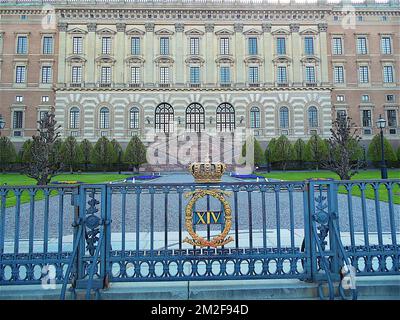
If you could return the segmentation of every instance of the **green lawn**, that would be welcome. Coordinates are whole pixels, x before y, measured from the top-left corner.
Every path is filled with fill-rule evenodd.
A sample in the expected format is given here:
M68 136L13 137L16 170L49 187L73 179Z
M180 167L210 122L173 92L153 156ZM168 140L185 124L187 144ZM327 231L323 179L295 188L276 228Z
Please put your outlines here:
M301 181L305 180L309 178L329 178L340 179L335 173L327 171L309 171L295 172L287 171L285 172L281 171L279 172L275 172L260 174L268 178L284 180L289 181ZM365 180L372 179L379 180L381 176L380 175L380 170L369 170L365 171L361 171L352 178L352 180ZM380 186L379 191L379 199L383 201L388 201L388 193L385 186ZM393 188L393 199L395 204L400 204L400 189L398 185ZM388 177L394 179L400 179L400 170L398 169L388 170ZM368 199L375 199L375 194L373 189L370 185L366 187L365 194ZM359 196L362 194L358 187L354 187L352 191L352 195ZM348 194L344 187L339 187L339 193Z
M126 175L128 174L98 174L85 173L81 174L61 174L54 177L51 181L79 181L85 183L91 184L102 183L106 183L112 181L117 181L132 176L132 174ZM6 184L10 186L17 186L36 185L36 180L29 178L25 175L13 173L8 173L4 174L0 174L0 186ZM6 205L8 207L15 206L16 202L16 198L13 192L9 192L7 196ZM21 202L26 203L30 201L30 197L28 192L24 191L21 196ZM35 200L41 200L45 197L42 191L38 191L35 196ZM58 193L52 190L51 195L55 195ZM0 206L1 204L1 198L0 200Z

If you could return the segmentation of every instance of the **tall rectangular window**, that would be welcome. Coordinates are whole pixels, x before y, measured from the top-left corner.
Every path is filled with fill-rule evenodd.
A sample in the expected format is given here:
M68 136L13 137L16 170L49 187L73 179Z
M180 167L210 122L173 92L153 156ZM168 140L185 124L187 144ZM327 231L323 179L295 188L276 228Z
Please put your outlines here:
M360 66L359 69L359 82L362 83L368 83L369 81L369 71L368 66Z
M382 37L381 40L381 53L384 54L392 54L391 38L389 37Z
M193 84L199 84L200 82L200 67L190 67L190 83Z
M81 83L82 81L82 67L80 66L73 66L72 69L72 83Z
M228 55L229 53L229 38L220 38L220 54L223 55Z
M383 69L383 77L384 83L393 83L394 81L393 71L393 67L391 66L384 66Z
M358 37L357 40L357 54L367 54L367 38L365 37Z
M26 81L26 66L17 66L16 69L16 83L25 83Z
M397 127L396 110L387 110L388 127Z
M107 55L111 55L111 37L102 37L102 54Z
M131 67L131 83L135 83L137 84L141 82L140 75L140 67Z
M344 70L343 66L335 66L334 69L334 82L337 83L344 83Z
M313 37L305 37L304 40L304 45L305 55L314 55L314 41Z
M190 54L193 55L199 55L199 38L195 37L191 37L193 38L190 38Z
M220 67L220 81L223 85L224 84L230 83L230 67Z
M110 84L111 82L111 67L102 67L101 70L101 83L106 84Z
M363 110L362 113L362 119L363 127L371 127L371 110Z
M249 73L248 77L250 85L251 84L257 84L259 82L259 78L258 67L249 67Z
M23 127L23 111L14 111L13 114L13 128L16 129L22 129Z
M53 52L53 37L49 36L45 36L44 38L43 36L43 44L42 53L45 54L52 54Z
M342 55L343 53L342 38L338 37L337 38L333 38L332 43L332 50L334 55Z
M315 75L315 68L312 66L306 66L306 83L314 83L316 82Z
M45 84L51 83L52 75L52 67L50 66L43 66L41 69L41 82Z
M140 49L140 38L138 37L132 37L131 40L131 54L134 55L140 55L141 50Z
M252 37L248 39L248 45L249 55L257 55L258 53L257 38L253 37Z
M169 38L165 37L161 37L163 38L160 38L160 55L169 55Z
M27 36L18 36L17 41L17 54L27 54L27 44L28 40Z
M73 54L82 54L83 52L83 38L81 37L73 37Z
M160 83L166 84L164 83L169 83L169 67L160 67Z
M286 67L284 66L278 66L277 69L277 80L278 84L286 84L287 82L287 76Z
M277 40L277 54L280 55L285 55L286 53L286 42L284 37L278 37Z

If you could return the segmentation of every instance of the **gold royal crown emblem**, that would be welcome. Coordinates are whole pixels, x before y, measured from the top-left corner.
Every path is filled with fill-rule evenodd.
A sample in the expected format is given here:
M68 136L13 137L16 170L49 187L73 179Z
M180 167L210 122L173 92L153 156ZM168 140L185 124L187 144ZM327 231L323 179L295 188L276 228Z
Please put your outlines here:
M218 163L194 163L189 166L189 170L195 179L195 183L214 183L221 182L222 176L226 169L226 165L222 163L216 162Z

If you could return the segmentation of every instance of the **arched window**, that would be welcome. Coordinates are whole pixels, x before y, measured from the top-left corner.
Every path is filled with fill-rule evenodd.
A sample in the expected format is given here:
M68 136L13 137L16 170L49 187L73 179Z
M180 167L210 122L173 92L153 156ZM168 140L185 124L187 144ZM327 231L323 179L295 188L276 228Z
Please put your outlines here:
M216 114L216 127L218 131L233 131L235 128L235 112L234 108L231 104L227 103L222 103L217 107Z
M139 127L139 110L137 107L133 107L130 109L129 118L129 128L132 129L138 129Z
M188 130L192 132L200 132L204 130L205 128L205 112L203 106L198 103L192 103L187 107L186 112L186 130Z
M156 107L155 114L155 126L156 132L164 132L166 133L173 132L174 122L174 111L172 106L166 103L162 103Z
M315 106L311 106L308 110L308 123L310 128L314 128L318 127L318 112L316 107Z
M100 129L109 129L110 125L110 113L108 108L106 107L102 107L100 110Z
M250 109L250 128L260 128L260 109L257 107L255 106Z
M280 127L283 128L288 128L289 126L289 111L287 107L281 107L279 112L280 122Z
M80 114L79 108L75 107L74 107L70 109L70 129L78 129L79 127L80 122L79 118L79 114Z

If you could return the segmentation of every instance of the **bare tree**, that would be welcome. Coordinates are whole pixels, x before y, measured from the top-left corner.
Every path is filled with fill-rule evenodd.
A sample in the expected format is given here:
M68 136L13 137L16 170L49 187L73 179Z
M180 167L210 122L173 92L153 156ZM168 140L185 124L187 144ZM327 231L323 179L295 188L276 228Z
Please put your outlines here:
M353 123L351 118L342 116L337 118L332 124L332 129L330 130L332 135L328 140L328 155L327 160L322 160L322 166L338 174L341 180L348 180L357 173L360 165L360 160L361 148L359 144L361 138L357 133L357 129L355 123Z
M55 120L54 109L45 115L42 119L38 121L38 135L32 136L33 140L31 146L31 160L26 170L27 175L37 181L37 185L47 185L56 172L60 171L61 163L56 159L60 159L55 153L54 145L60 135L58 131L61 126L57 126L57 121Z

